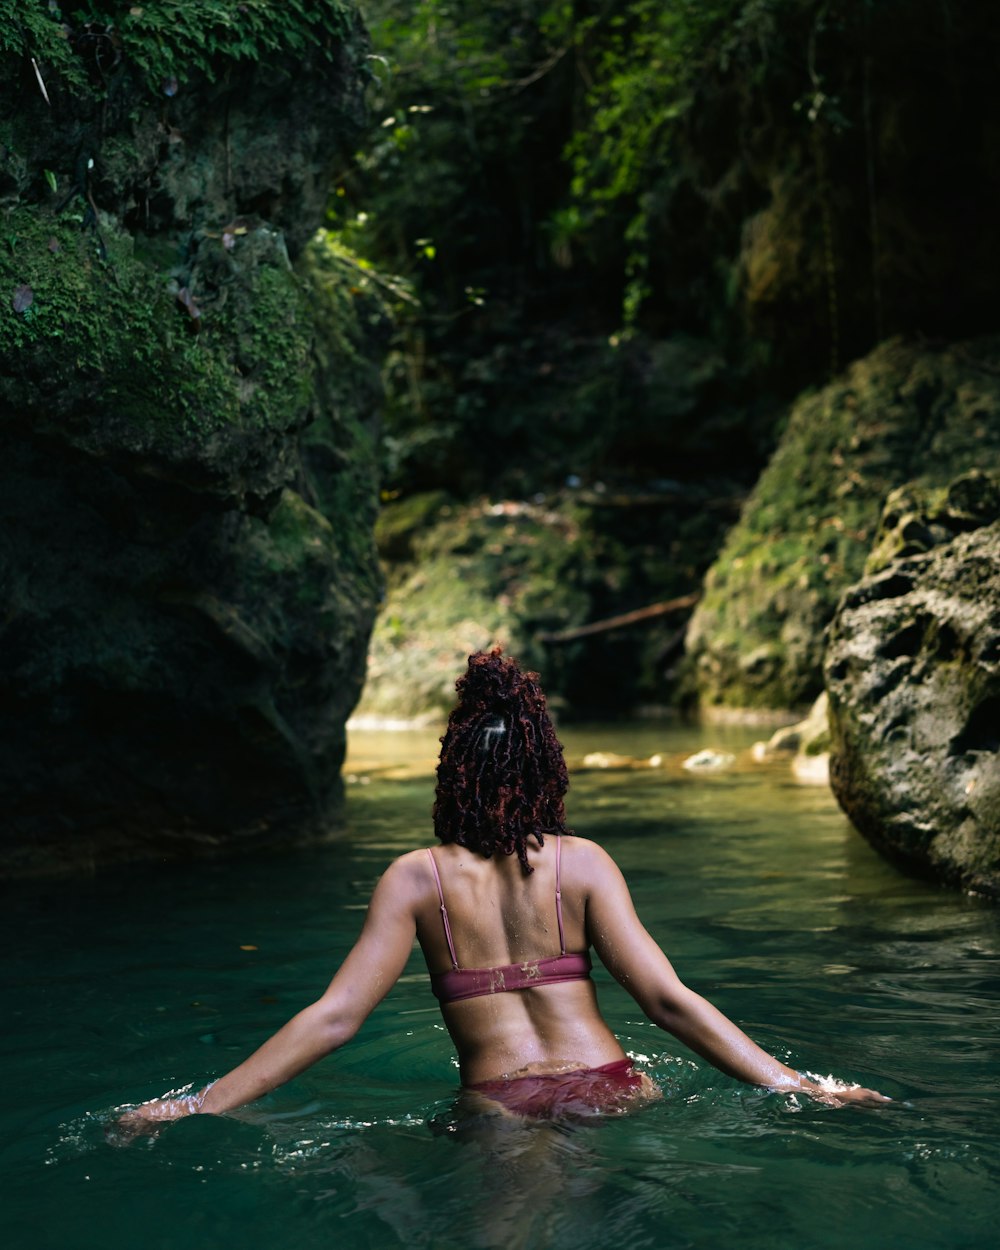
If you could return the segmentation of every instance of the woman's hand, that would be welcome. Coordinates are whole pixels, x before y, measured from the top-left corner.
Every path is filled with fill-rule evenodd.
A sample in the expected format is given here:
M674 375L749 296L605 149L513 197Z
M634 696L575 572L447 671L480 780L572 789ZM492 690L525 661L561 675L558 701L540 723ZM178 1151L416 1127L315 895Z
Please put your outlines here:
M831 1076L817 1077L811 1074L805 1074L802 1078L801 1090L817 1101L835 1107L853 1104L873 1106L891 1102L892 1099L874 1090L857 1085L845 1083Z
M117 1142L126 1143L137 1137L156 1133L165 1123L200 1112L205 1090L200 1093L174 1098L160 1098L149 1101L122 1114L115 1123L109 1138L113 1135Z
M199 1112L202 1098L198 1095L189 1095L184 1097L154 1099L127 1112L119 1119L120 1123L136 1121L156 1122L175 1119Z

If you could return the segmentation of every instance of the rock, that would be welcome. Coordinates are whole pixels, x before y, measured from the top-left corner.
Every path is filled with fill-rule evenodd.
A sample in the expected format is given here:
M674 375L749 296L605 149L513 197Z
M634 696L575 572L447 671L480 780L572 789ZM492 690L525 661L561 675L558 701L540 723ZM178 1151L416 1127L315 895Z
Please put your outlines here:
M34 79L28 55L3 54L4 167L0 185L8 240L0 258L0 290L32 289L0 318L0 571L4 663L0 679L0 873L31 872L125 858L180 856L325 833L339 801L345 720L359 693L380 581L371 534L376 503L373 437L381 314L331 247L309 240L323 220L331 163L357 136L366 41L347 7L321 0L306 19L295 12L269 16L264 45L245 55L259 12L240 5L206 44L198 13L176 5L175 21L146 35L143 7L131 10L99 71L85 56L102 36L94 25L67 34L43 63L50 103L23 86ZM163 57L174 58L175 75L149 72ZM230 36L244 48L225 59Z
M937 488L1000 454L1000 338L989 338L936 351L895 341L884 344L820 392L806 394L792 407L785 434L705 580L703 597L686 634L691 680L703 709L724 706L789 708L811 703L822 689L822 637L841 593L862 574L885 495L909 480ZM908 525L906 542L934 543L934 527L944 523L934 513L925 536ZM967 528L973 519L957 496L947 506L956 525Z
M830 627L825 665L832 733L831 783L838 800L857 828L882 852L908 869L969 890L1000 897L1000 517L993 501L1000 476L974 475L960 480L943 494L910 488L890 496L872 570L845 594ZM966 527L970 514L993 513L993 522L937 542L937 528L947 529L942 499ZM885 561L898 535L904 498L910 539L931 548Z
M1000 515L1000 476L975 469L945 486L936 489L911 482L891 492L883 508L876 537L864 569L866 575L876 574L896 559L925 552L936 546L949 542L959 534L987 525Z
M829 748L828 697L825 691L817 698L805 720L778 729L769 740L755 743L751 749L751 758L760 763L781 759L789 760L794 777L803 784L827 785L829 773Z
M780 727L766 743L756 743L752 749L754 758L760 760L799 753L814 755L825 752L829 747L828 700L825 690L816 700L806 718L794 724Z
M733 763L735 758L732 754L705 748L686 758L682 762L682 766L685 770L698 772L703 771L712 771L724 769Z
M627 770L635 768L641 764L645 765L646 761L638 761L633 757L611 752L596 751L588 753L583 757L582 764L583 769L606 770Z
M359 724L420 723L448 712L454 701L454 681L469 652L500 641L525 665L541 672L551 703L596 715L664 701L664 669L680 652L685 613L560 643L544 637L690 592L711 550L705 535L721 536L720 518L704 489L679 492L662 483L642 493L582 491L571 488L526 499L481 498L460 502L440 491L393 500L382 509L376 531L389 589L371 640L368 681L355 718Z
M649 757L638 757L603 751L588 752L582 759L581 766L583 770L608 770L619 771L655 768L661 768L664 764L664 757L660 754L655 754Z
M830 770L830 758L829 751L814 755L796 754L791 761L792 773L796 781L803 785L827 786L829 782Z

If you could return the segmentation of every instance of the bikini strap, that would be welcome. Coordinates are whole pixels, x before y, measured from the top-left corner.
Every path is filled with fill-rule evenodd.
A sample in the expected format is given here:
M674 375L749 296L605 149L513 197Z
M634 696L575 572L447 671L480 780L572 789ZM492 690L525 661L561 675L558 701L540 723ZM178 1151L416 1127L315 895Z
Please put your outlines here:
M459 966L453 941L447 909L444 901L441 881L436 861L431 848L424 848L430 859L439 897L441 914L446 938L454 969L458 970Z
M560 945L560 956L566 956L566 948L563 925L561 897L561 835L556 834L556 911Z

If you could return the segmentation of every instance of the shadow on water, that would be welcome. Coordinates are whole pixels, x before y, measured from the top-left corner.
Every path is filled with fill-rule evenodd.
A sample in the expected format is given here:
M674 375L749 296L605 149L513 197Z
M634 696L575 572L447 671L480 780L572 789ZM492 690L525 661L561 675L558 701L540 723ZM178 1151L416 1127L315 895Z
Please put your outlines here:
M106 1133L123 1105L219 1075L323 988L357 931L369 891L389 857L427 841L436 734L368 740L352 749L348 834L330 847L190 868L138 866L75 882L32 882L6 891L7 942L0 956L7 986L6 1081L0 1153L5 1181L4 1240L12 1247L272 1247L278 1245L585 1248L602 1246L821 1247L992 1247L1000 1211L1000 1087L997 1064L1000 927L995 907L898 876L851 831L826 791L798 787L783 770L747 764L749 737L646 726L574 729L565 736L571 762L596 749L667 760L659 769L574 771L570 823L608 846L627 871L640 912L685 979L792 1065L876 1085L896 1097L890 1108L838 1110L741 1086L696 1060L649 1024L601 968L595 973L603 1008L628 1051L654 1077L666 1096L638 1113L574 1124L475 1124L454 1115L458 1073L418 956L351 1046L238 1116L194 1118L122 1150L111 1148ZM692 777L679 767L684 754L707 744L733 752L737 763L717 775Z

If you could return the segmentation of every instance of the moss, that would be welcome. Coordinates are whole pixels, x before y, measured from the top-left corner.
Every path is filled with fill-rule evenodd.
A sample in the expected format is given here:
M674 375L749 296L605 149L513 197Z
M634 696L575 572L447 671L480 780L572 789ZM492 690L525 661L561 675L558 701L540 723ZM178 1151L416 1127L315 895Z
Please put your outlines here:
M95 229L82 229L78 214L52 215L23 207L9 212L5 220L6 246L0 254L0 289L9 294L0 307L0 382L6 401L18 411L45 410L57 385L77 393L88 378L97 404L111 413L116 433L131 450L167 456L191 455L193 443L204 443L239 423L242 430L283 430L301 421L311 398L310 356L313 332L301 283L279 253L270 231L236 244L259 253L243 266L236 256L225 287L207 287L197 320L190 316L179 299L177 279L136 259L131 238L105 217ZM20 287L30 287L30 304L15 312L11 293ZM96 427L78 437L84 444L103 437Z
M331 519L337 532L339 566L361 581L376 600L382 597L382 584L375 555L373 534L377 512L377 418L382 396L377 350L387 331L387 316L382 302L357 284L355 267L330 247L328 234L320 230L304 253L298 269L303 281L303 289L317 332L312 345L314 386L313 419L302 435L304 461L310 472L310 487L323 513Z
M111 76L123 61L137 68L150 95L174 94L178 85L201 73L213 82L227 63L255 62L268 55L297 54L307 48L316 49L332 60L342 43L361 27L355 7L337 0L288 0L278 7L269 0L153 0L139 5L127 0L81 0L71 6L33 4L18 0L0 0L0 54L36 61L44 78L54 78L73 91L103 93Z
M11 609L4 636L7 680L0 789L14 836L48 838L60 828L111 852L137 829L187 845L208 835L213 846L327 831L338 800L345 721L363 680L366 643L381 586L373 545L375 352L367 302L353 295L345 267L316 280L308 241L323 218L331 168L357 132L361 111L360 43L346 48L337 16L355 11L329 2L74 4L63 43L50 56L25 34L25 25L60 24L41 1L12 7L0 0L3 142L0 154L0 443ZM44 100L28 56L35 58L50 101Z
M704 598L692 622L687 643L695 666L693 678L703 703L745 707L793 707L811 701L821 690L822 635L842 592L861 575L887 492L910 477L927 487L943 482L1000 450L1000 386L989 370L979 370L975 360L993 361L1000 349L995 339L942 352L926 351L895 342L884 345L821 392L805 394L793 407L780 444L705 580Z
M445 490L434 490L415 494L380 510L375 530L375 537L380 556L385 560L398 561L413 557L415 540L438 518L451 501L450 495Z
M956 534L975 528L1000 516L1000 473L974 470L945 487L933 487L919 483L909 483L891 492L883 509L878 531L864 569L866 577L880 572L896 559L925 552L954 538Z
M333 528L329 520L309 505L294 491L286 488L268 521L268 530L270 554L267 560L268 567L276 571L281 571L309 558L311 553L325 548L333 536Z
M500 639L528 666L542 671L549 694L577 713L617 713L640 702L667 702L663 655L681 622L670 618L628 630L603 632L578 640L552 642L549 636L692 590L699 573L687 563L686 534L707 523L703 500L687 502L696 516L686 517L674 500L617 498L566 491L529 501L481 499L460 505L438 491L388 503L379 520L381 551L388 564L388 595L373 635L368 682L359 712L362 716L413 717L447 709L453 698L453 682L469 651Z
M468 653L502 639L527 666L543 667L546 657L535 636L537 630L558 625L568 611L580 620L588 608L580 525L568 513L536 505L491 503L488 499L454 507L438 494L392 504L383 509L381 526L409 528L408 559L390 566L388 598L373 635L369 664L369 680L358 712L363 716L414 717L445 710L453 700L455 677Z

